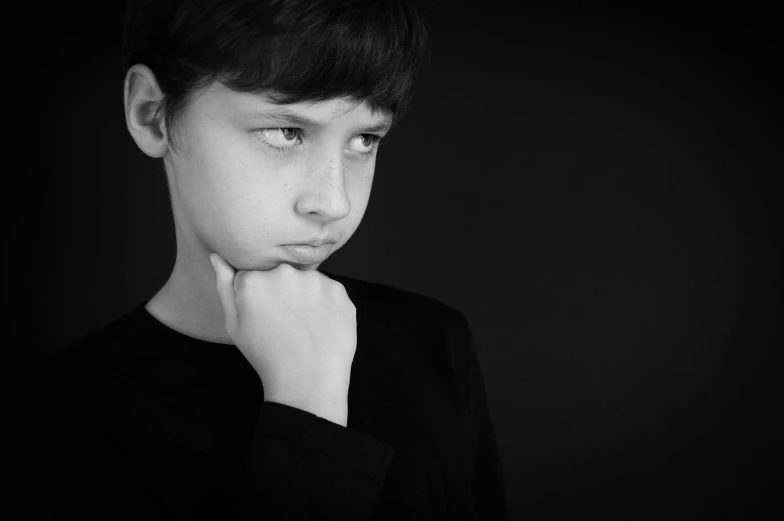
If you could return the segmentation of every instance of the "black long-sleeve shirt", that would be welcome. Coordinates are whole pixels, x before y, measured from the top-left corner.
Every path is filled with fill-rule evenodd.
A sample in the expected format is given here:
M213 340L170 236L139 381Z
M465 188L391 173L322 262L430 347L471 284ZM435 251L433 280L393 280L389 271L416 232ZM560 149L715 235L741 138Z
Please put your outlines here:
M159 520L229 519L256 520L320 519L361 520L508 520L501 465L472 334L464 315L447 305L422 295L321 271L344 285L357 310L357 347L351 371L346 428L298 408L265 401L261 379L236 347L191 338L161 324L141 304L118 320L58 352L48 367L45 405L35 417L33 441L49 511L55 518Z

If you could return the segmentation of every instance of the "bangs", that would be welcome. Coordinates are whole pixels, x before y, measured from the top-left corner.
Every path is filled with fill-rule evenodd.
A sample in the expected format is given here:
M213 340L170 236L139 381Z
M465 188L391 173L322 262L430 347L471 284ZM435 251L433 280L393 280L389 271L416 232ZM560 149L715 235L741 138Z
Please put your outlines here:
M416 73L425 47L425 29L420 18L405 4L389 1L343 2L341 11L334 12L328 19L315 9L306 10L297 20L275 19L271 33L275 36L260 35L259 40L251 39L241 42L235 61L224 68L217 78L228 87L243 92L270 91L273 102L281 104L342 98L358 101L367 101L373 111L384 109L398 116L408 107Z

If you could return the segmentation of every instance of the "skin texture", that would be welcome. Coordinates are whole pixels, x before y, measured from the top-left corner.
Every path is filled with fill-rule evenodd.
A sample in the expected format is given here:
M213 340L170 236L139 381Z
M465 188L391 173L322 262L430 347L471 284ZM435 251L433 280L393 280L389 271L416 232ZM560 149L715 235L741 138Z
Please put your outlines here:
M146 309L165 325L192 337L225 344L234 343L226 331L223 313L215 288L215 275L208 255L217 253L236 270L269 271L286 262L299 270L316 270L320 264L298 265L281 246L326 237L335 241L332 254L348 241L362 221L369 199L375 166L375 154L361 155L374 149L368 134L383 136L386 130L367 130L387 121L388 113L370 111L368 105L337 98L323 102L273 105L264 94L237 93L216 82L195 92L173 131L175 148L165 130L162 115L154 110L163 95L150 68L136 64L127 72L124 91L126 120L129 131L144 154L164 160L169 183L176 231L177 257L170 279L148 304ZM316 125L287 124L264 116L284 110L315 121ZM270 144L288 147L285 153L271 148ZM301 134L275 129L302 128Z

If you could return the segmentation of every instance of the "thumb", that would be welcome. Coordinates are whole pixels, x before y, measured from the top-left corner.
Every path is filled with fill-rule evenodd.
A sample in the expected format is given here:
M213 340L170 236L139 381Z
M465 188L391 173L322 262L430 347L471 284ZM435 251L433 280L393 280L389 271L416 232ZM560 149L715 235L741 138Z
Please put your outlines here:
M218 253L213 253L209 255L216 277L216 289L224 314L226 329L230 333L236 330L237 322L237 315L234 284L235 271Z

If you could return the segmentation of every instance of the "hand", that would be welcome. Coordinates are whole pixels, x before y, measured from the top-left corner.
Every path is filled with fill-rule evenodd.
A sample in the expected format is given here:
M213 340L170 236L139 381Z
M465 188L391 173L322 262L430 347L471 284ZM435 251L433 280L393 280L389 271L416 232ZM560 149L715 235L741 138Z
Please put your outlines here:
M213 253L210 258L216 273L216 289L224 314L226 331L261 378L266 401L278 402L307 411L345 426L347 419L347 401L351 367L356 349L356 309L341 284L316 271L300 271L285 262L270 271L236 271L219 254Z

